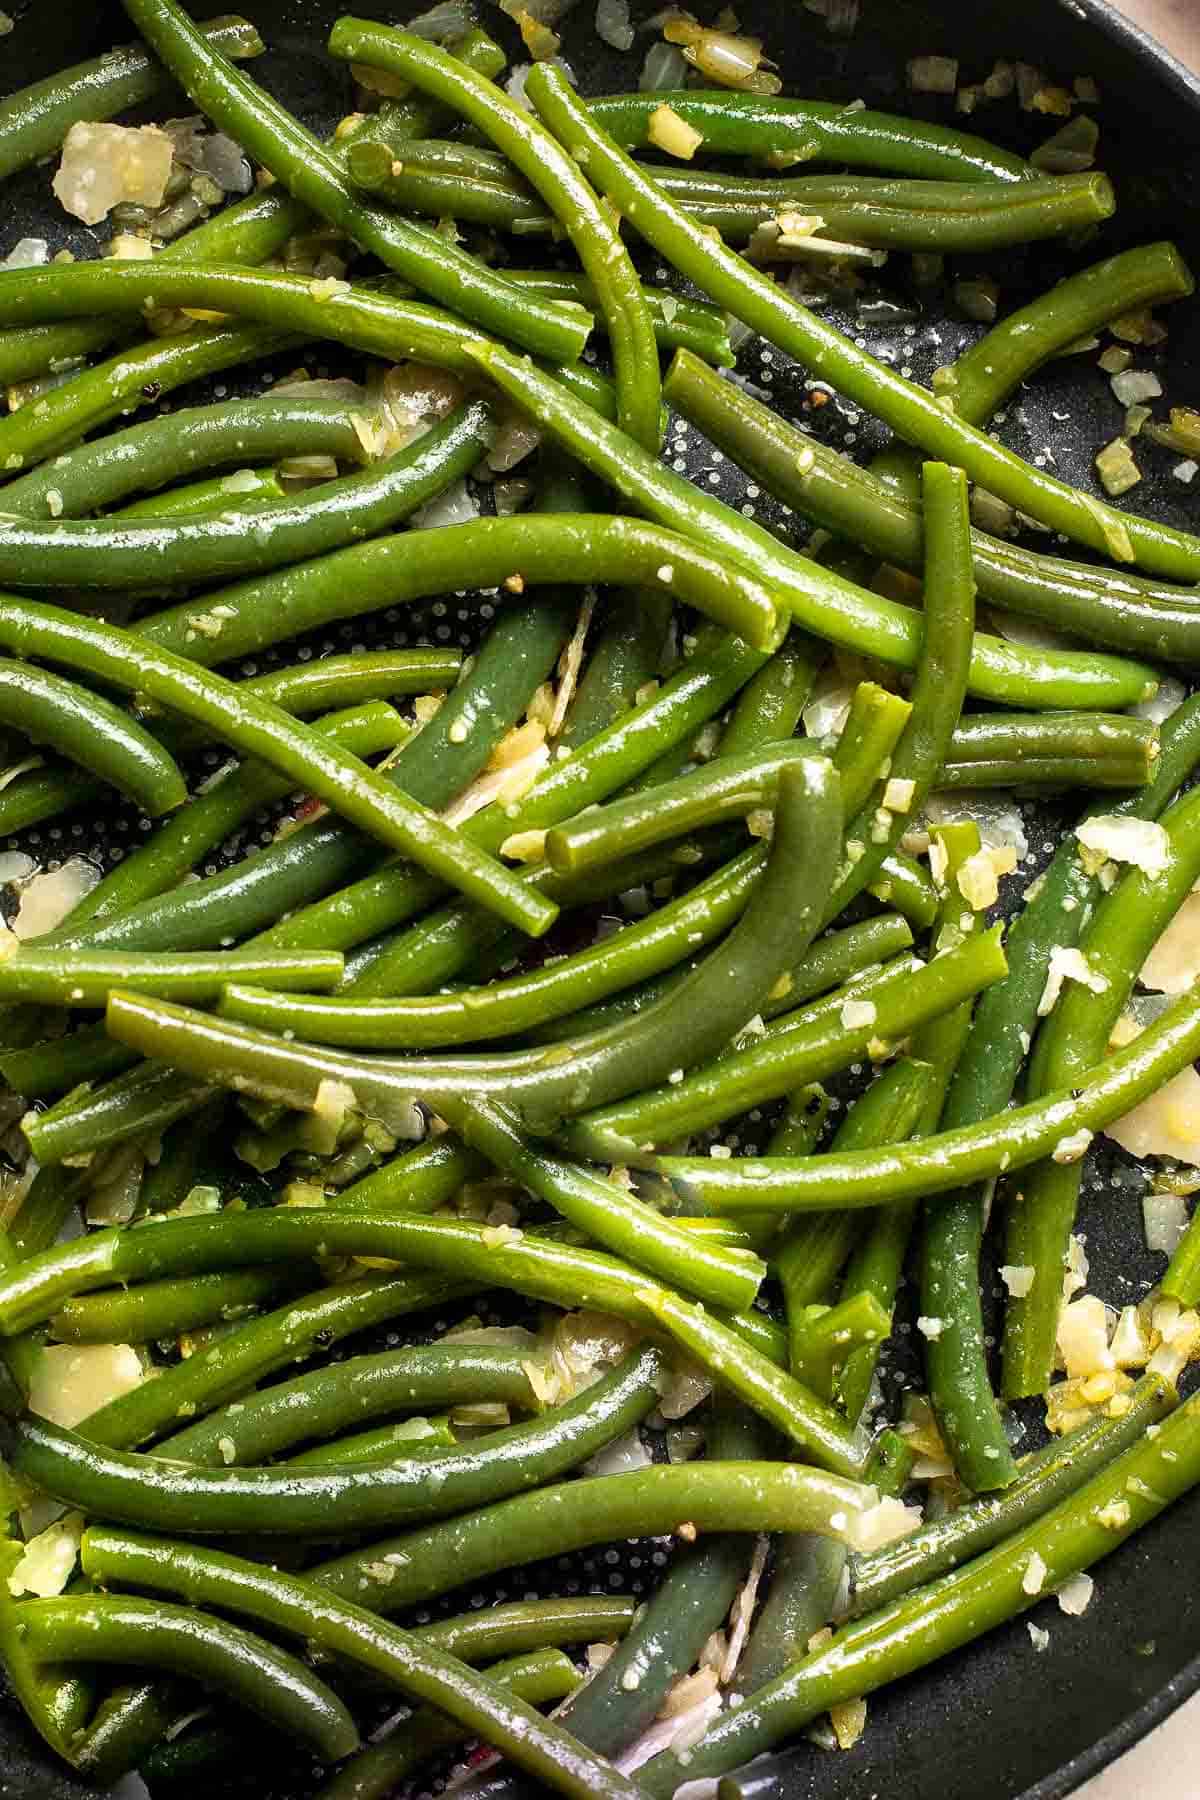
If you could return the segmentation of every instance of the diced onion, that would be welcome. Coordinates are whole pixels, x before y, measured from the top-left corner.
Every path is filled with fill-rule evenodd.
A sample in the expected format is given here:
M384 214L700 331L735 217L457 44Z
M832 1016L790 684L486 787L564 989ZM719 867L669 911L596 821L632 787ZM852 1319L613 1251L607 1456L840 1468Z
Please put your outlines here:
M584 1473L593 1476L605 1476L632 1472L651 1466L652 1460L635 1426L600 1450L584 1464Z
M1200 1165L1200 1078L1192 1068L1186 1068L1146 1100L1104 1128L1104 1134L1136 1157L1165 1156L1190 1165Z
M957 59L941 55L925 55L910 60L907 65L908 85L913 92L954 94L958 83L959 64Z
M100 871L92 862L77 856L55 870L48 870L34 877L22 890L20 905L11 926L14 934L23 941L39 936L56 928L100 880Z
M408 32L435 42L446 43L465 36L477 22L475 11L469 0L440 0L440 3L405 23L404 28Z
M101 222L116 205L125 202L157 208L163 200L173 163L173 148L171 138L156 126L130 127L81 120L72 125L64 141L60 166L53 182L53 190L64 210L91 226Z
M1149 1250L1171 1256L1185 1232L1189 1220L1185 1199L1179 1194L1150 1192L1143 1199L1143 1217L1146 1242Z
M628 0L597 0L595 19L596 34L604 41L619 51L628 51L634 43L635 33L631 20Z
M417 529L433 529L470 522L479 516L479 506L464 478L455 482L440 495L417 510L412 516L412 526Z
M688 65L681 49L674 45L659 41L651 45L644 60L638 82L639 90L645 92L677 90L685 85L688 69Z
M1200 976L1200 893L1193 892L1186 897L1166 928L1157 940L1142 966L1139 977L1143 986L1164 994L1179 994L1187 991Z
M1107 1309L1099 1296L1085 1295L1061 1307L1057 1328L1057 1340L1068 1378L1087 1377L1113 1369L1115 1365L1108 1343Z
M50 1598L63 1593L75 1568L85 1522L83 1513L70 1513L28 1541L7 1580L8 1591L16 1597L29 1593L41 1598Z
M21 237L4 259L0 261L0 270L10 270L44 265L49 262L49 245L46 239L27 237Z
M1116 815L1099 814L1085 820L1075 828L1075 836L1086 849L1100 855L1105 859L1132 864L1153 879L1165 872L1169 861L1170 843L1165 829L1157 822Z
M147 1375L136 1350L129 1344L63 1344L44 1346L33 1369L28 1402L30 1411L70 1430L102 1406L141 1385Z
M649 118L647 129L647 140L656 147L682 160L691 160L703 141L703 134L691 126L671 107L665 104L656 108Z

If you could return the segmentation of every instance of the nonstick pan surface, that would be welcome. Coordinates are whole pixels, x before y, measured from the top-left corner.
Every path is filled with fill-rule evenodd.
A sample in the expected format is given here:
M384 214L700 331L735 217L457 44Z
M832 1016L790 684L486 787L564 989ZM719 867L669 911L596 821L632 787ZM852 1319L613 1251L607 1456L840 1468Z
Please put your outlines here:
M786 1800L1055 1800L1128 1747L1200 1685L1200 1609L1192 1598L1200 1515L1198 1492L1098 1568L1095 1600L1082 1618L1068 1619L1048 1600L1034 1616L1049 1630L1049 1647L1037 1653L1024 1622L1011 1625L926 1673L870 1699L866 1733L850 1754L812 1750ZM760 33L793 93L914 111L904 87L904 61L920 52L958 55L967 79L981 79L998 55L1038 64L1060 80L1092 74L1103 91L1100 162L1118 184L1119 214L1083 259L1158 236L1172 236L1200 267L1200 84L1099 0L863 0L858 30L839 41L798 0L740 0L743 27ZM1050 457L1061 476L1087 485L1093 453L1120 427L1120 413L1092 356L1053 363L1010 405L998 429L1023 455ZM351 103L341 71L322 51L338 0L244 0L236 9L258 21L271 48L253 72L311 124L327 130ZM1088 1184L1082 1221L1092 1270L1090 1289L1116 1302L1137 1298L1162 1272L1162 1259L1145 1252L1139 1199L1146 1183L1127 1157L1102 1154ZM86 0L5 0L16 29L0 41L0 91L14 88L131 35L117 7ZM538 1591L645 1591L670 1553L662 1544L625 1545L530 1568L480 1593L448 1596L442 1611ZM838 323L922 381L979 332L943 302L928 303L915 324L879 326L845 314ZM802 372L756 340L743 351L742 372L773 395L779 411L864 454L884 435L837 402L814 409ZM244 1760L206 1790L222 1799L302 1800L316 1785L309 1763L253 1725L246 1731ZM0 1793L4 1800L58 1800L95 1793L52 1769L14 1714L0 1706ZM44 235L85 255L95 250L49 199L46 169L5 185L0 255L21 235ZM580 0L563 47L585 93L632 86L642 50L620 57L592 35L592 0ZM138 824L120 812L25 833L15 844L47 859L81 851L107 863ZM1200 393L1200 303L1172 308L1169 341L1152 359L1173 404L1197 404ZM467 639L450 598L446 605L312 639L317 651L363 643ZM685 458L693 477L785 532L798 526L757 496L690 431L679 442L673 427L667 455ZM991 259L1005 310L1046 287L1081 259L1053 247ZM1171 478L1171 458L1159 456L1131 503L1159 518L1197 529L1200 495ZM992 106L973 121L982 132L1026 151L1051 128L1008 103ZM1030 874L1046 859L1069 811L1025 807ZM402 21L421 0L357 0L358 13ZM944 118L949 102L916 100L915 107Z

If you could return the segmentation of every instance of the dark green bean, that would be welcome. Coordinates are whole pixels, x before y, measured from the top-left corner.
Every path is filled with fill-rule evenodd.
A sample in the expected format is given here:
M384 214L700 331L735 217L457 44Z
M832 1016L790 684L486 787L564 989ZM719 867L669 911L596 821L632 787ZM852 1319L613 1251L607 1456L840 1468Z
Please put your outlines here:
M609 615L586 660L558 742L573 751L612 724L635 704L640 691L662 671L671 610L666 596L644 589L621 590L611 597Z
M833 1618L835 1601L844 1579L847 1560L845 1547L833 1538L804 1533L788 1533L775 1539L775 1562L766 1596L756 1617L734 1676L739 1692L752 1693L774 1678L806 1652L810 1639Z
M663 1365L656 1350L646 1349L632 1354L591 1388L537 1419L506 1428L449 1450L414 1445L385 1464L321 1468L220 1468L165 1466L160 1458L104 1449L43 1420L19 1425L13 1466L57 1497L81 1504L92 1514L162 1531L184 1529L195 1535L250 1533L312 1534L328 1531L331 1518L350 1533L391 1528L489 1503L564 1473L634 1426L656 1404Z
M728 337L727 321L720 310L705 303L682 298L667 290L648 286L642 290L660 351L685 346L717 367L731 367L735 361ZM507 269L506 273L510 281L559 298L573 300L591 309L595 306L594 290L584 275L575 272L549 269Z
M278 982L286 989L332 988L341 979L343 960L339 953L263 953L229 952L180 956L93 953L41 951L36 944L21 947L0 963L0 1002L35 1002L68 1007L101 1008L114 988L133 986L149 992L197 1001L216 998L229 977L240 975L269 987Z
M306 400L302 394L269 395L174 411L81 446L3 487L4 512L32 518L51 515L70 518L119 504L141 489L154 489L210 468L295 455L325 454L356 463L363 459L363 445L346 413L326 400Z
M32 1653L25 1628L30 1606L14 1598L8 1583L24 1554L24 1545L5 1536L0 1539L0 1669L31 1725L58 1756L68 1759L76 1737L86 1722L91 1705L90 1685L76 1678L63 1678L63 1672L47 1666Z
M185 1595L193 1607L204 1603L235 1611L362 1665L410 1696L430 1704L473 1733L479 1733L547 1785L578 1800L637 1800L636 1786L536 1711L431 1643L371 1616L358 1602L337 1599L311 1581L266 1570L259 1565L178 1542L165 1542L95 1527L86 1537L86 1571L101 1579L121 1580Z
M625 215L648 243L710 297L816 374L835 383L841 393L879 418L924 453L960 467L973 480L1023 512L1093 550L1167 578L1188 581L1200 578L1200 538L1118 510L1027 463L982 431L958 419L931 395L871 356L806 309L787 292L691 223L647 175L614 145L555 68L542 63L533 69L528 97L568 150L587 153L589 177Z
M189 1607L123 1597L92 1595L42 1601L21 1619L32 1654L43 1662L114 1663L123 1666L149 1664L198 1678L224 1692L274 1726L310 1744L321 1758L334 1762L356 1750L359 1740L354 1722L338 1698L296 1658L271 1646L266 1640Z
M141 1284L126 1290L71 1300L51 1321L51 1334L61 1341L85 1343L143 1343L171 1338L217 1321L234 1319L257 1308L263 1302L276 1302L296 1286L296 1277L287 1271L268 1267Z
M9 659L0 659L0 723L12 726L35 742L47 743L105 783L115 786L153 817L180 806L187 796L186 784L173 758L130 714L99 695L63 678Z
M777 1743L833 1704L865 1695L886 1681L901 1678L1021 1612L1081 1570L1105 1556L1200 1479L1200 1403L1192 1399L1169 1418L1153 1438L1145 1437L1056 1507L962 1569L836 1632L831 1642L798 1663L716 1723L685 1764L669 1752L639 1770L639 1781L653 1800L672 1795L680 1780L718 1775ZM1035 1551L1046 1571L1037 1594L1030 1595L1024 1583ZM1108 1510L1121 1501L1121 1518L1111 1520Z

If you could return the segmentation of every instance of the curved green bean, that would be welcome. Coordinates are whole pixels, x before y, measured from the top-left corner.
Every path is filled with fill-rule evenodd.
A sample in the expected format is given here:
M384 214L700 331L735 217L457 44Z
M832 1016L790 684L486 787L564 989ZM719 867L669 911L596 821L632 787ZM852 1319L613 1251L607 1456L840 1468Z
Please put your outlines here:
M96 1578L125 1581L185 1595L193 1608L203 1603L238 1612L358 1664L503 1750L537 1779L576 1800L638 1800L635 1785L536 1711L428 1640L371 1617L358 1600L337 1599L316 1583L182 1542L163 1542L132 1533L94 1528L85 1535L85 1569Z
M0 535L0 580L28 587L125 588L148 585L168 570L171 583L201 583L260 573L326 554L355 541L391 531L420 506L470 471L488 445L493 430L488 406L478 401L462 406L415 441L381 462L299 494L240 510L235 496L229 496L224 511L195 518L9 521ZM189 604L191 643L201 636L212 639L218 660L238 654L223 644L225 616L219 601L208 595Z
M257 1533L299 1535L327 1532L332 1518L351 1534L437 1517L494 1501L565 1472L635 1425L656 1404L662 1367L657 1350L646 1349L632 1354L584 1393L534 1420L506 1428L449 1450L414 1447L383 1464L303 1468L168 1466L158 1457L105 1449L46 1421L30 1420L19 1425L13 1465L54 1495L85 1506L90 1514L168 1532L181 1529L200 1536Z
M49 744L103 782L120 790L153 817L180 806L187 798L187 786L173 758L131 714L79 684L14 660L0 658L0 723L10 725L35 742Z
M411 34L360 19L341 17L330 35L329 50L337 58L379 67L414 83L419 89L460 114L494 141L549 205L568 236L593 287L606 322L616 376L619 424L648 449L655 452L661 440L659 363L653 325L638 279L615 222L602 206L577 165L533 115L513 101L491 81L472 72L443 49ZM520 294L538 291L505 283Z
M88 1717L92 1700L90 1685L75 1677L63 1679L63 1671L45 1667L31 1652L24 1627L29 1605L14 1598L8 1583L24 1554L24 1545L6 1536L0 1539L0 1667L13 1694L33 1727L56 1754L66 1759Z
M657 251L712 298L817 375L834 382L841 393L876 416L925 454L961 467L969 477L1036 520L1107 556L1183 582L1200 578L1200 538L1118 510L1036 468L942 407L937 399L855 345L738 256L695 226L597 125L555 68L541 63L531 72L530 100L570 153L587 152L589 177Z
M191 1608L157 1601L95 1594L48 1600L29 1610L22 1623L32 1654L43 1662L113 1663L122 1666L150 1665L197 1678L225 1693L275 1727L310 1744L323 1760L334 1762L356 1750L360 1739L352 1718L333 1692L295 1657L277 1649L262 1638Z
M484 1344L448 1342L359 1356L281 1382L212 1413L207 1419L172 1435L171 1450L174 1460L217 1467L265 1461L310 1439L336 1437L353 1426L383 1415L480 1402L501 1402L535 1412L538 1405L522 1355ZM337 1449L336 1441L324 1447L332 1458Z
M286 1270L266 1267L139 1284L126 1290L72 1299L50 1322L52 1336L64 1342L141 1344L171 1338L217 1321L228 1321L255 1310L261 1303L277 1301L295 1287L296 1278Z
M413 858L454 886L471 888L510 921L537 934L547 928L557 910L437 818L329 740L223 678L199 670L192 662L119 628L99 624L59 609L13 598L0 598L0 642L20 655L46 655L92 675L142 693L207 726L238 747L251 752L330 803L346 818Z

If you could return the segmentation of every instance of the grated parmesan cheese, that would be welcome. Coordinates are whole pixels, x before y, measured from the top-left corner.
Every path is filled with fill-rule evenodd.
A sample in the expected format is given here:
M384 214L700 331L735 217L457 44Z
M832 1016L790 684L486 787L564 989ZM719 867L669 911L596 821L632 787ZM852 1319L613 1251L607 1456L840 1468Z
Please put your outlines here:
M1085 820L1075 828L1075 835L1084 848L1106 859L1131 864L1153 878L1163 875L1168 865L1170 841L1164 828L1156 822L1127 817L1100 814Z

